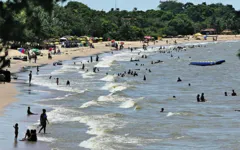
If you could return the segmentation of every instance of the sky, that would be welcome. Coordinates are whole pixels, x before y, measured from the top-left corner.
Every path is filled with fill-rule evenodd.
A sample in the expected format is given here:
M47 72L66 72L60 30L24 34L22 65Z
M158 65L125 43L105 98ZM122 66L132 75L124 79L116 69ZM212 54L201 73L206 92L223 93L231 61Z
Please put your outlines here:
M133 10L134 7L137 7L139 11L140 10L156 9L159 4L159 1L161 0L116 0L117 8L120 8L120 10ZM111 8L115 8L115 0L68 0L71 1L78 1L83 3L89 6L90 8L98 10L102 10L109 11ZM220 3L218 2L225 4L232 4L235 9L240 10L240 0L179 0L177 1L185 3L187 2L191 2L196 4L204 2L208 1L207 2L207 4L214 3Z

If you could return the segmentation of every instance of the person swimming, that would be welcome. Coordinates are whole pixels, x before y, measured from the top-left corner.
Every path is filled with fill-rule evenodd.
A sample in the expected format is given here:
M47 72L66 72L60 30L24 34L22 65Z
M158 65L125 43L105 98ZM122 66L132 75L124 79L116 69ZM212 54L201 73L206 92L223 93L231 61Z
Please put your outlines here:
M164 107L163 109L162 107L160 112L164 112Z
M66 86L70 86L70 81L68 80L67 79Z
M233 89L232 92L232 96L237 96L237 95Z
M225 96L228 96L227 92L224 92Z
M36 114L31 112L30 107L28 107L27 114L28 115L38 115Z
M191 86L190 82L188 85L189 86Z
M145 74L143 80L146 81L146 77Z
M181 82L182 80L180 78L179 76L177 82Z

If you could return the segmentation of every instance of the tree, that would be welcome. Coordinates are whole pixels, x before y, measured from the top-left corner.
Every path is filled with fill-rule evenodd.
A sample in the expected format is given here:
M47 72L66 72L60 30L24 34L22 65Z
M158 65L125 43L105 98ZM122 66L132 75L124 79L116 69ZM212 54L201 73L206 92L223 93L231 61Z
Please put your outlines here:
M9 41L21 41L25 40L20 36L27 32L28 31L24 29L28 26L26 26L26 20L30 17L34 18L34 25L37 25L32 27L34 29L30 32L33 34L37 34L36 35L40 34L37 24L39 23L39 17L35 14L33 14L33 9L36 7L40 7L50 14L53 9L53 7L56 3L62 1L62 2L66 0L14 0L8 0L5 2L1 1L0 4L0 22L0 37L2 41L3 49L1 49L7 51L7 46L8 48ZM0 58L0 69L2 69L7 65L6 60L5 61L6 56Z

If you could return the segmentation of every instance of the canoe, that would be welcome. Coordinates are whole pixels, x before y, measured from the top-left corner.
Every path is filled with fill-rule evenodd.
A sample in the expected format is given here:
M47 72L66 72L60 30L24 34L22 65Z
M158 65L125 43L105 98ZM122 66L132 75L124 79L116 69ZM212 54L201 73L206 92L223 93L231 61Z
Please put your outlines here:
M204 66L208 66L217 65L221 64L225 62L225 60L221 60L219 61L203 61L195 62L191 62L190 65Z

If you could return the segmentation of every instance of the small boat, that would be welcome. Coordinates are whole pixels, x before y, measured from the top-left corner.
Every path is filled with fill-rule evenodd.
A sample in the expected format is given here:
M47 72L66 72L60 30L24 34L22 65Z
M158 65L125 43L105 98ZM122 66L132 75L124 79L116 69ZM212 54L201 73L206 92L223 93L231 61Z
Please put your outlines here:
M192 65L203 66L208 66L217 65L221 64L225 62L225 60L221 60L219 61L206 61L192 62L188 65Z

